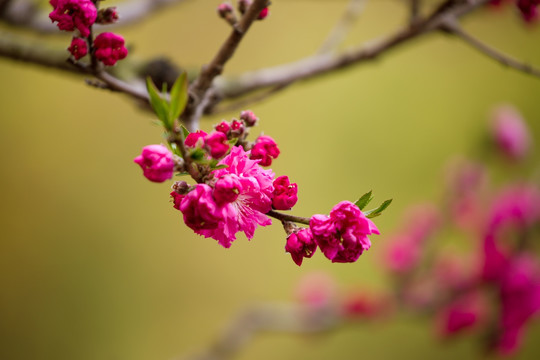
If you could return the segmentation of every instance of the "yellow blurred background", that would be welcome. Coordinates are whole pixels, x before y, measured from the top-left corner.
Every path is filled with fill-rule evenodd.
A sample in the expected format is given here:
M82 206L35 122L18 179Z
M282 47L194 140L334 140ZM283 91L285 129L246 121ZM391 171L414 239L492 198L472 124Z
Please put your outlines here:
M523 113L536 139L540 139L540 80L498 65L451 37L435 33L398 49L373 62L296 85L259 104L249 107L262 119L257 129L275 138L283 152L273 168L277 175L286 174L299 185L299 201L293 213L304 216L327 212L340 200L353 200L372 189L378 202L394 197L393 206L376 222L384 235L373 239L374 247L355 264L332 264L319 253L298 268L284 251L285 235L280 225L258 229L252 242L241 236L229 250L190 232L169 200L170 185L148 183L133 160L144 145L161 142L161 134L150 113L140 112L126 97L86 86L83 78L0 58L1 93L0 160L2 164L0 214L0 359L156 360L195 352L213 340L236 313L248 305L264 301L291 302L297 281L308 272L325 271L343 286L383 289L388 286L378 263L380 244L398 223L408 204L440 200L444 165L454 154L469 154L486 133L490 108L499 103L512 103ZM403 316L390 323L352 326L317 336L266 334L256 338L239 354L238 359L475 359L483 356L473 336L442 344L433 333L434 323ZM269 19L256 23L225 71L233 74L296 60L315 52L346 6L347 1L317 0L273 0ZM185 66L198 67L212 57L229 30L215 13L218 0L192 0L158 13L138 25L117 29L132 47L131 56L145 58L162 54ZM540 29L524 26L512 7L504 11L486 11L467 18L464 25L470 32L518 58L540 65ZM402 25L408 16L402 0L371 0L343 46L353 45L388 33ZM540 354L540 323L530 325L519 359L533 359ZM202 128L208 131L215 122L237 116L236 112L203 120ZM51 39L54 43L68 47L68 34Z

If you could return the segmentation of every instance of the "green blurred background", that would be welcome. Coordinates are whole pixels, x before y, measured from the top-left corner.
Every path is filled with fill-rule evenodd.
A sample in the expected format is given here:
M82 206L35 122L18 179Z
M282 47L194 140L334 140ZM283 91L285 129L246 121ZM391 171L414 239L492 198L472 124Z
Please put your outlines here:
M284 233L280 226L259 229L250 243L242 235L228 250L189 231L169 202L169 185L148 183L132 160L144 145L161 142L161 133L150 114L140 111L125 97L85 86L82 78L0 58L1 91L0 160L2 164L0 214L1 247L0 254L0 359L170 359L180 354L193 353L211 341L238 311L255 302L292 300L295 286L302 276L315 270L330 273L343 287L356 286L377 290L388 286L378 263L383 236L374 239L374 247L355 264L332 264L318 253L299 269L284 252ZM486 132L490 108L502 102L512 103L523 113L536 138L540 138L540 80L505 68L468 48L458 40L436 33L392 52L374 62L296 85L251 108L262 119L257 130L275 137L283 153L272 169L278 174L287 174L299 184L299 201L294 214L327 213L335 203L344 199L353 200L372 188L378 201L394 197L394 205L376 222L383 233L390 233L409 204L440 199L444 165L454 154L469 154ZM473 337L442 343L433 335L433 323L402 316L390 324L365 324L314 337L268 334L255 338L237 359L418 359L475 359L482 356ZM347 1L315 0L274 0L268 20L255 24L225 72L231 74L292 61L314 53L344 9ZM214 14L218 1L193 0L159 13L139 25L116 30L134 47L131 56L145 58L162 54L183 65L198 67L211 58L229 30ZM465 25L472 33L518 58L540 65L540 30L524 26L512 7L502 12L486 11L466 19ZM402 0L371 0L343 46L353 45L387 33L403 23L407 16ZM540 354L540 324L531 325L518 359L533 359ZM204 120L202 128L208 130L219 120L237 115L233 113ZM68 35L51 39L60 46L68 46Z

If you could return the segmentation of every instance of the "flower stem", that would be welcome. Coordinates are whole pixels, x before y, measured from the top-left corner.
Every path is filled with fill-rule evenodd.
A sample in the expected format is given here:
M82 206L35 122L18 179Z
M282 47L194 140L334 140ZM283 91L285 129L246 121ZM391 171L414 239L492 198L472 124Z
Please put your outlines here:
M273 217L283 222L283 221L287 221L309 225L310 221L310 218L308 218L296 216L281 213L274 210L271 210L265 214L269 216Z

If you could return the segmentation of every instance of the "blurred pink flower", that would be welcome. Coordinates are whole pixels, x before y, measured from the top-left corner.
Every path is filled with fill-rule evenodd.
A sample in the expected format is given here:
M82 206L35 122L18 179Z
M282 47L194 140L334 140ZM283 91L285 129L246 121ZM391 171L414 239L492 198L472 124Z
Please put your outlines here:
M504 154L505 154L512 159L518 160L524 157L529 150L531 144L531 140L528 128L520 113L514 108L510 106L501 106L493 111L493 128L492 128L494 140Z
M60 30L69 31L79 30L81 36L86 37L90 36L90 28L94 23L97 17L97 10L94 4L91 0L49 0L54 9L49 15L52 22L57 22L57 25Z

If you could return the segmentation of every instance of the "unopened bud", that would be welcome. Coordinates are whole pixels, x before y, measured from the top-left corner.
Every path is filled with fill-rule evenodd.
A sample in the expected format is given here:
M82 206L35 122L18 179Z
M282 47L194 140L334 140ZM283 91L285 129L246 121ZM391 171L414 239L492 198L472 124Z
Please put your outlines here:
M119 16L116 10L116 7L108 7L110 8L100 9L97 16L96 23L105 25L106 24L111 24L115 22L119 19Z
M244 110L246 111L242 111L240 115L240 119L245 123L247 127L252 127L256 125L259 119L257 118L253 112L249 110Z
M179 194L184 195L188 193L190 188L189 184L186 183L188 182L182 181L176 181L171 187L174 191L175 192Z

